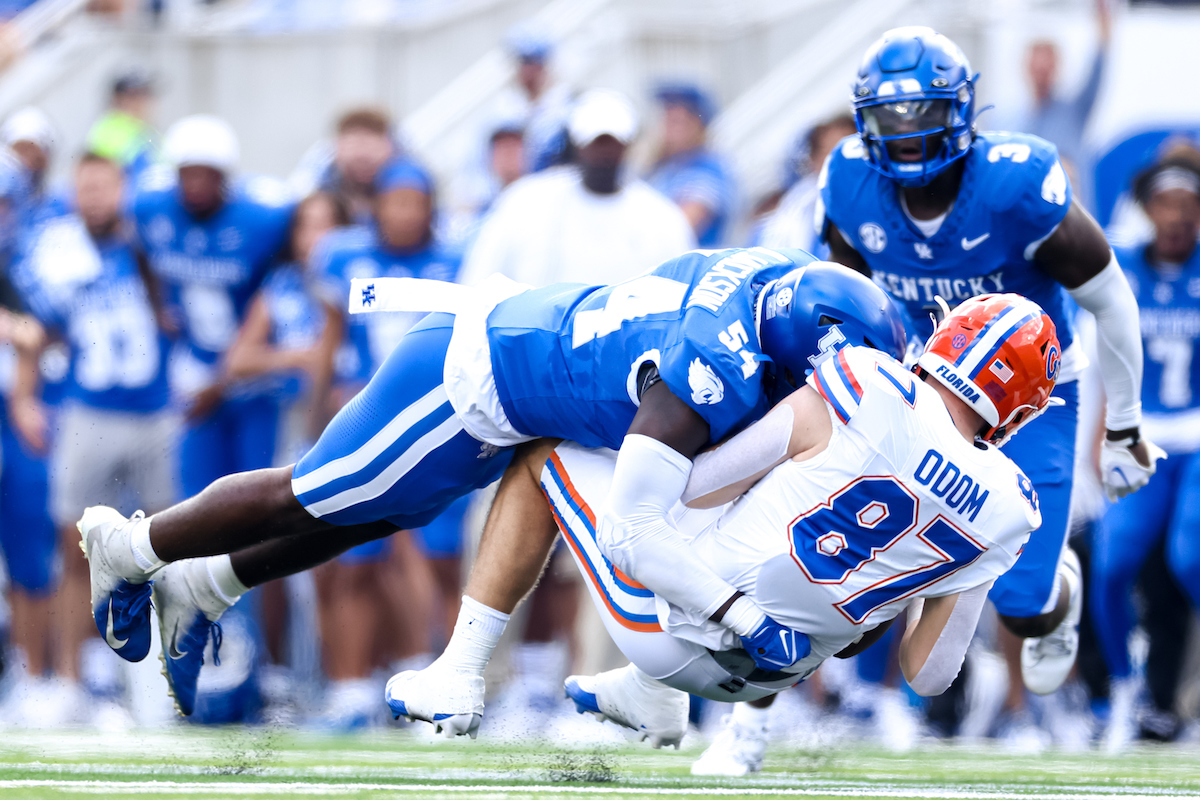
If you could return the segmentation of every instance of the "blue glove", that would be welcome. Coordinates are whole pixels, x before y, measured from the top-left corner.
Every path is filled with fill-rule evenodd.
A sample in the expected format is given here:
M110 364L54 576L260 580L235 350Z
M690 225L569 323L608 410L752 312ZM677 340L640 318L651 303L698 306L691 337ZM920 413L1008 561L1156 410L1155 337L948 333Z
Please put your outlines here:
M810 639L803 633L784 627L768 616L756 629L747 636L740 636L742 644L760 669L772 671L779 671L787 668L809 655L811 648Z

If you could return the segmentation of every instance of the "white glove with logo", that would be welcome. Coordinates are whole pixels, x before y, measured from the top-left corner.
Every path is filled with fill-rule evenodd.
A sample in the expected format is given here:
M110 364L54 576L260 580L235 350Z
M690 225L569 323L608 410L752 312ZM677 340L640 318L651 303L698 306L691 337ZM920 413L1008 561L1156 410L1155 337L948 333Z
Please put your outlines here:
M1156 463L1159 459L1166 458L1167 454L1150 440L1142 439L1138 442L1131 438L1115 441L1105 440L1100 452L1100 468L1102 481L1109 501L1113 502L1145 486L1156 470ZM1141 463L1135 455L1134 449L1140 443L1148 460L1148 466Z

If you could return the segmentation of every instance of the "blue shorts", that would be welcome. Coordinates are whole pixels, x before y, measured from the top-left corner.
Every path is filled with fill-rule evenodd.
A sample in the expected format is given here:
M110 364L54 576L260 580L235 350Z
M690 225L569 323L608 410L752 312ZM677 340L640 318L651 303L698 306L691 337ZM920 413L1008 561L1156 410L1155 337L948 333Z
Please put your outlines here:
M0 472L0 542L11 582L30 595L45 595L53 591L57 582L57 532L49 512L49 480L46 460L27 451L7 422L7 414L0 408L5 421L0 427L0 446L3 462ZM72 556L79 557L77 550Z
M460 498L435 520L418 531L418 541L424 554L430 559L450 559L460 557L462 553L464 520L470 505L470 496Z
M265 394L250 397L230 399L221 403L211 415L186 428L179 448L181 488L185 497L192 497L216 480L229 474L271 467L273 463L279 415L279 401Z
M1059 558L1067 536L1073 483L1075 443L1078 414L1078 382L1072 381L1055 387L1054 396L1064 400L1064 406L1050 408L1040 417L1018 432L1002 449L1022 470L1031 481L1037 493L1042 517L1042 526L1033 532L1013 567L997 579L989 595L1000 614L1013 617L1035 617L1047 611L1046 606L1053 593Z
M312 516L342 526L386 520L405 530L424 527L445 511L457 499L498 479L512 458L513 448L496 448L469 436L450 405L443 383L444 362L452 331L453 315L431 314L407 332L362 392L341 409L312 448L293 468L292 491Z

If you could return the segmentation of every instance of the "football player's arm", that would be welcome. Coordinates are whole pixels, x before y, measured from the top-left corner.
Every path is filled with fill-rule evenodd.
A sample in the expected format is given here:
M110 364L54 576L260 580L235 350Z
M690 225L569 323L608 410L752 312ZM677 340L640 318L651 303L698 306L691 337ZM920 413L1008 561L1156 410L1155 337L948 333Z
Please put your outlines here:
M872 275L872 271L861 254L846 241L835 224L826 218L825 225L826 240L830 248L830 260L842 264L859 272L868 277Z
M935 696L944 692L958 675L992 584L989 582L956 594L913 602L909 607L909 623L900 643L899 660L904 676L913 690L920 696Z
M1154 462L1162 453L1157 447L1140 437L1141 406L1140 402L1143 358L1137 301L1099 226L1077 202L1073 202L1066 216L1055 231L1035 252L1034 260L1041 269L1064 286L1077 303L1095 316L1097 324L1097 356L1107 399L1106 418L1106 444L1109 457L1119 457L1124 450L1137 462L1134 470L1121 470L1122 479L1129 478L1139 465L1144 472L1140 481L1120 487L1109 486L1107 473L1105 478L1108 491L1119 496L1142 486L1154 472Z
M731 501L742 495L776 466L790 458L805 460L824 450L832 433L832 424L826 403L812 387L805 385L787 397L761 420L753 424L720 446L697 456L682 499L691 508L713 508Z
M692 551L667 517L685 488L692 466L691 458L708 442L709 426L697 412L673 394L662 381L647 389L619 452L604 513L597 527L597 545L616 567L670 603L701 614L737 633L760 666L786 667L803 657L810 651L806 636L780 627L752 601L718 575ZM750 647L761 645L757 653Z

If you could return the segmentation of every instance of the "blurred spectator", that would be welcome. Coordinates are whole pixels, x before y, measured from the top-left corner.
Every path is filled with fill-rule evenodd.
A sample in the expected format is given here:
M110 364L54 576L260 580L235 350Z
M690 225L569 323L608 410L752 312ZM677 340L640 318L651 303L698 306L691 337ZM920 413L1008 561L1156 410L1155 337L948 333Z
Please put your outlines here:
M93 153L115 161L122 166L134 181L140 173L156 161L155 132L150 123L154 111L155 89L151 75L143 69L131 69L113 80L109 109L93 125L87 134L87 147Z
M459 178L456 194L456 206L442 226L443 233L447 240L456 244L469 244L486 214L490 211L501 192L525 174L524 143L524 129L521 121L513 117L503 116L490 126L483 167L466 171Z
M716 114L716 107L709 95L698 87L690 84L669 84L658 88L656 98L663 108L662 138L658 157L646 178L648 183L679 205L691 226L700 247L710 248L723 245L726 225L733 211L735 191L730 170L707 145L707 127Z
M51 162L55 154L57 135L54 125L40 109L33 107L25 107L12 114L0 128L0 138L27 170L29 185L29 192L21 222L28 227L46 217L66 212L68 203L65 198L56 196L47 190L46 179Z
M1106 741L1110 751L1124 749L1136 734L1144 681L1132 666L1127 641L1136 621L1131 600L1133 585L1153 546L1165 539L1167 565L1194 608L1200 607L1200 543L1194 534L1200 520L1200 366L1193 352L1200 337L1200 258L1196 242L1200 229L1200 172L1193 158L1177 156L1164 159L1138 177L1134 192L1154 228L1154 237L1145 245L1116 252L1139 302L1145 359L1142 431L1171 454L1145 488L1117 502L1109 510L1094 539L1092 559L1091 606L1094 627L1112 679L1110 691L1111 715ZM1153 709L1160 715L1174 715L1173 707Z
M561 281L601 284L617 283L640 274L695 246L690 226L679 208L639 179L621 180L625 154L637 131L637 116L629 100L618 92L600 89L584 93L570 113L568 125L574 162L517 180L498 200L492 213L485 220L464 265L464 283L473 284L495 273L535 286ZM528 604L528 620L522 641L512 657L516 679L498 707L497 718L517 735L536 735L545 730L546 716L560 707L570 640L579 605L578 576L561 550L551 561Z
M60 345L45 348L39 325L28 314L28 299L14 273L13 264L21 242L28 237L45 204L40 186L53 154L53 129L45 115L35 108L25 108L10 116L0 128L0 139L11 148L0 157L0 204L4 210L0 233L0 256L3 260L3 339L7 344L0 352L0 374L5 395L0 429L0 537L12 585L10 594L14 638L25 675L31 679L11 694L2 717L35 721L69 716L74 710L56 701L62 694L55 683L43 680L51 666L54 596L57 580L57 533L50 515L45 414L33 403L11 401L19 384L46 386L42 399L47 406L57 402L65 373L65 356ZM37 353L44 352L40 364L35 368ZM17 362L20 355L26 368L23 373Z
M815 218L816 205L819 200L818 178L825 159L842 138L857 134L854 118L848 114L840 114L816 125L804 135L804 157L798 166L799 179L783 195L777 208L764 220L757 243L770 248L798 248L823 258L828 257L828 247L820 241Z
M376 174L372 224L329 233L315 250L312 269L323 301L346 335L336 365L335 404L347 401L360 390L389 355L405 332L424 315L392 313L345 316L351 280L357 277L413 277L449 281L455 278L461 258L441 245L434 233L434 185L426 170L403 158L391 161ZM329 685L319 725L334 729L350 729L369 724L381 714L377 687L369 678L376 663L374 642L389 614L406 632L399 657L428 663L434 582L428 564L411 544L411 532L403 531L391 539L382 539L354 548L320 570L318 585L322 636ZM459 526L450 525L453 540L441 549L456 559L460 548ZM403 558L390 562L392 548L400 548ZM398 639L395 628L388 629L388 638ZM451 600L457 613L457 592Z
M64 680L52 709L65 702L106 718L110 725L130 718L115 702L118 690L113 655L97 637L90 609L90 583L87 563L76 550L79 539L75 523L86 506L103 503L131 513L138 508L152 514L176 500L175 465L176 418L168 407L167 365L168 341L159 326L154 296L145 279L146 267L122 218L125 179L119 163L88 152L76 166L73 205L78 211L43 222L27 242L16 267L17 279L36 317L52 336L65 342L71 359L64 400L54 420L55 434L48 438L49 421L40 405L37 376L38 352L24 352L12 408L24 410L13 418L24 440L41 449L52 447L51 508L62 546L62 582L58 593L56 673ZM87 644L85 659L92 669L81 670L81 650ZM80 686L81 674L88 682L88 697Z
M695 246L695 240L685 215L672 203L641 180L622 177L625 155L639 128L636 113L628 99L615 91L599 89L586 92L572 109L568 125L574 162L517 180L499 199L483 225L464 263L463 283L473 284L495 272L536 287L563 280L609 285L633 277Z
M520 29L509 35L508 44L511 52L518 63L516 76L517 89L501 95L498 102L506 115L512 115L521 120L524 131L525 170L530 172L543 170L559 162L566 144L564 130L571 103L571 93L567 86L553 83L548 65L554 47L548 38L531 29Z
M5 21L10 20L34 4L38 0L0 0L0 21Z
M233 381L224 371L223 357L241 329L249 303L286 240L292 214L291 198L282 184L262 177L239 178L235 173L239 155L238 139L227 123L216 117L200 115L182 118L167 132L163 155L170 164L144 173L133 206L139 239L147 254L152 271L164 285L169 303L180 319L183 341L171 364L172 391L183 400L186 424L180 448L182 492L190 497L224 474L270 466L274 454L278 403L265 386Z
M1074 166L1077 175L1082 176L1090 166L1090 157L1083 147L1083 134L1095 104L1108 59L1112 22L1107 0L1095 0L1098 41L1084 85L1074 97L1064 97L1056 93L1059 77L1059 52L1056 44L1050 39L1037 39L1028 46L1027 70L1033 92L1032 105L1026 116L1015 123L1013 130L1036 135L1055 144L1063 161ZM1076 191L1090 203L1090 185L1073 184Z
M371 223L375 178L381 167L391 159L401 154L403 149L393 131L392 121L386 112L371 106L348 110L337 120L335 140L316 142L302 157L289 182L297 196L306 196L318 190L338 195L347 206L355 224L366 225Z

